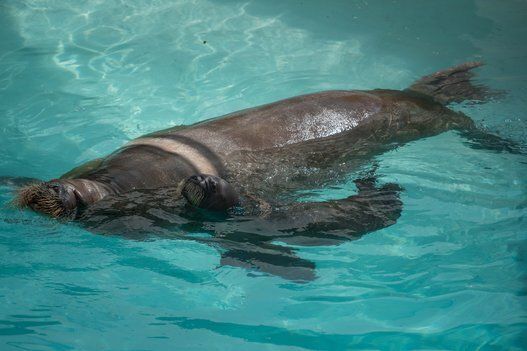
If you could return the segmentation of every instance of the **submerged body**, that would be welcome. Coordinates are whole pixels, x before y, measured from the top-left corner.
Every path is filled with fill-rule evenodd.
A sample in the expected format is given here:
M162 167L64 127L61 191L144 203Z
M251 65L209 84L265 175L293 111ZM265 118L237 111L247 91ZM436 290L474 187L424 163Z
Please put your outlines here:
M295 256L293 250L273 245L271 241L278 240L295 244L313 245L342 242L394 224L401 212L400 188L393 184L377 187L374 177L357 180L358 194L341 200L297 204L293 195L295 191L318 187L348 174L376 154L410 141L455 129L473 138L481 137L470 118L445 107L448 102L485 98L486 89L469 84L470 70L479 63L469 63L425 77L406 90L329 91L294 97L188 126L180 126L153 133L134 140L105 158L92 161L67 173L58 179L26 187L19 192L18 204L55 217L80 218L89 227L102 232L115 230L132 223L135 213L145 213L147 226L154 222L182 226L187 231L195 230L212 234L213 242L223 248L222 263L243 266L249 265L271 273L290 278L312 279L314 265ZM216 191L216 185L230 184L241 194L252 194L244 198L258 198L246 207L259 208L255 213L245 210L251 220L238 221L210 220L189 209L181 195L182 184L190 177L201 191L199 200L185 196L194 206L220 209L224 198L229 207L238 200L238 195L230 191L219 201L209 202L207 206L200 206L203 195ZM292 267L301 267L301 272L293 273ZM141 201L133 200L139 190ZM140 229L147 231L143 224L139 224ZM124 220L115 222L116 216Z

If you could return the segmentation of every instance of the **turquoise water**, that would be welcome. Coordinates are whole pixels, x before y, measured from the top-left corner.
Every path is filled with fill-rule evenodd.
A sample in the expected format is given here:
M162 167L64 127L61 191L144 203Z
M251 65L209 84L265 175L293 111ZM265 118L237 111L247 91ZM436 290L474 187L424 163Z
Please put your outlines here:
M404 212L396 225L339 246L299 248L299 256L316 262L318 279L302 285L271 276L257 276L237 267L220 267L217 250L197 242L161 239L143 242L93 234L72 223L62 223L8 207L14 187L5 184L0 187L0 350L328 350L355 349L522 350L527 344L527 231L527 158L523 156L472 149L454 132L414 142L376 158L384 181L394 181L404 186ZM480 83L508 91L506 97L488 104L455 106L489 130L523 143L527 138L526 1L275 1L196 0L192 1L101 1L3 0L0 9L0 175L51 179L86 161L107 154L136 136L178 124L187 124L244 108L299 94L328 89L404 88L422 75L468 60L483 60L488 64L479 71ZM320 189L319 197L340 197L355 191L348 181L333 189Z

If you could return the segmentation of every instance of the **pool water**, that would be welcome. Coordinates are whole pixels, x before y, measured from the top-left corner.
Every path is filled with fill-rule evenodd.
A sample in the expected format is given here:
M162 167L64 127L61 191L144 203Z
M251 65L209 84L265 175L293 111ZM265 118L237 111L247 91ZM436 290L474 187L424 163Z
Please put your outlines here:
M273 276L252 274L242 268L219 266L219 254L214 248L192 241L162 239L139 241L90 233L77 224L56 221L9 207L14 188L8 181L0 184L0 350L336 350L353 349L522 350L527 344L527 155L500 153L471 148L457 133L448 133L410 143L375 159L383 182L396 182L404 186L402 216L395 225L338 246L299 247L298 255L316 263L317 280L302 285ZM134 137L174 125L187 124L302 93L333 89L405 88L422 75L469 60L484 60L487 65L478 71L479 82L507 92L503 98L485 104L452 106L475 119L481 127L523 144L527 139L526 1L315 1L159 0L103 1L3 0L0 9L0 176L52 179L85 161L108 154ZM350 180L310 195L321 198L340 198L355 191Z

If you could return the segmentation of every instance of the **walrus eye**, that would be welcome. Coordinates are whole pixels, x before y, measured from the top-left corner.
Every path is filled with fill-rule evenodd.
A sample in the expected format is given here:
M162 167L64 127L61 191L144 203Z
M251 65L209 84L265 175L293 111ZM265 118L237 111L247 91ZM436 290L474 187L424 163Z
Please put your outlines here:
M64 196L65 190L62 185L61 185L57 183L49 183L51 184L47 184L47 188L52 192L53 192L60 198L62 198Z
M61 187L57 184L50 184L49 188L54 191L58 194L62 193L61 192Z

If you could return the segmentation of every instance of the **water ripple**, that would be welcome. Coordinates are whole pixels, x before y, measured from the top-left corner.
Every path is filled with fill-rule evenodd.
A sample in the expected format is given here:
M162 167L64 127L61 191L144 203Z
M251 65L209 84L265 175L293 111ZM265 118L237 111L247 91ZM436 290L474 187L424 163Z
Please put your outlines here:
M525 344L527 286L525 233L527 164L523 156L476 151L455 132L411 143L375 159L384 182L396 182L405 187L403 214L396 225L339 246L296 247L301 258L316 263L317 279L309 284L299 284L233 267L220 267L220 252L197 242L167 239L180 235L164 228L165 237L143 241L96 235L75 224L60 223L4 206L12 198L13 183L0 186L0 334L2 350L161 350L179 347L183 349L276 350L401 349L523 349ZM525 3L513 2L498 6L488 1L396 2L334 1L329 5L316 2L209 0L173 1L120 0L71 2L47 0L3 0L0 7L0 175L53 178L86 161L108 154L133 137L174 125L190 123L294 95L328 89L404 88L424 73L467 60L484 59L488 64L478 72L480 82L508 92L502 99L479 105L464 104L454 107L475 119L481 126L525 144L527 134L525 72ZM326 188L304 194L306 198L333 198L354 192L353 175ZM165 210L149 212L150 218L175 219ZM132 217L125 224L131 229L148 219ZM200 231L190 239L203 240L209 238Z

